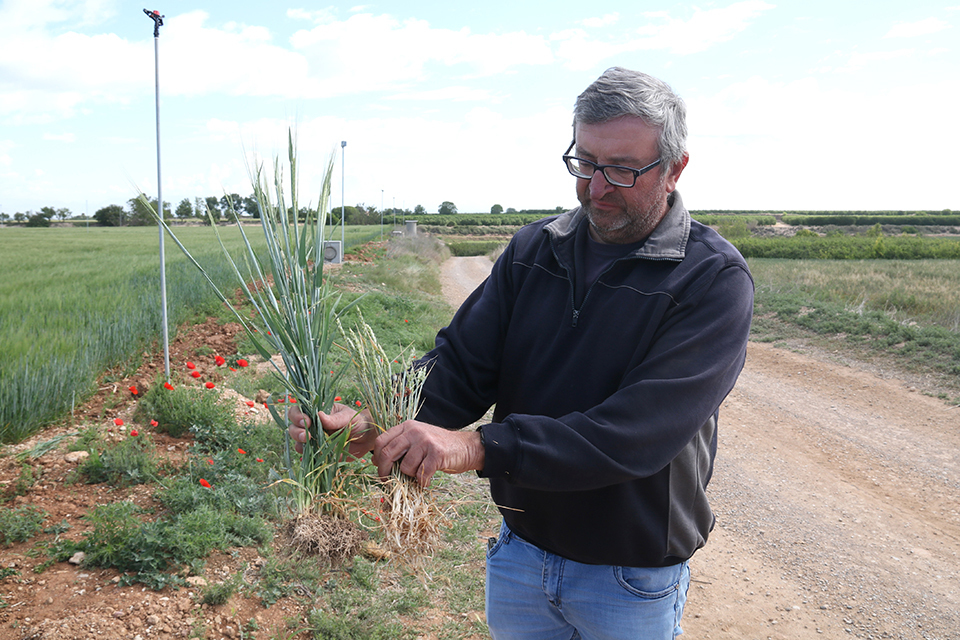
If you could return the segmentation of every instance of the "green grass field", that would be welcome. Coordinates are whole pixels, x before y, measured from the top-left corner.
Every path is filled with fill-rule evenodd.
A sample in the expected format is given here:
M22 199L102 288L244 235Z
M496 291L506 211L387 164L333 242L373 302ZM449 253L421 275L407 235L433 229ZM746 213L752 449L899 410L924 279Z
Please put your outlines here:
M0 229L0 366L0 442L16 441L64 413L91 392L98 374L124 364L135 369L143 349L153 348L162 337L159 260L159 235L156 227L96 228ZM209 315L220 316L225 310L207 283L167 236L165 241L168 312L171 337L182 323ZM234 272L225 259L211 227L178 227L174 232L220 286L231 292L236 284ZM345 230L347 247L379 237L379 228L349 227ZM231 254L239 255L242 241L235 228L224 228L220 231ZM264 245L259 226L246 227L254 248ZM334 239L341 239L337 228Z

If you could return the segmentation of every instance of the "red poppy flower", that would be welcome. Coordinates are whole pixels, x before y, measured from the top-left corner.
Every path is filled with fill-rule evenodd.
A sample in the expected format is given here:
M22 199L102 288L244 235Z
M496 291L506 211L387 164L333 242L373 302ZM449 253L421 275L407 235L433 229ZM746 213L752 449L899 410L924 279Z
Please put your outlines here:
M204 487L208 488L212 488L211 484L207 481L202 478L199 480L199 484Z
M231 372L235 372L236 370L235 368L231 367L229 367L229 369Z
M237 359L237 362L238 366L243 367L247 367L249 363L246 359Z
M245 455L247 452L241 448L239 448L237 449L238 453L243 454Z
M166 389L171 391L175 389L174 388L169 382L166 382L165 381L164 386Z
M254 401L246 401L247 406L251 408L253 408L255 404Z
M129 390L133 395L138 395L138 391L136 387L135 386L131 386L130 385Z
M404 320L405 323L409 323L409 320L407 319Z
M209 465L213 465L215 464L213 459L208 459L207 461Z
M261 463L264 461L262 458L258 458L257 457L256 462Z
M336 396L334 399L335 402L340 402L342 400L341 396Z
M156 427L160 425L159 424L156 420L152 420L151 419L150 424L152 427Z
M191 370L195 369L195 364L189 361L187 362L186 363L186 367Z
M278 404L284 403L285 401L285 399L283 398L278 398L275 402Z
M123 420L119 418L117 418L114 420L114 424L117 426L123 426L124 424Z
M215 357L215 362L217 366L221 366L225 364L225 360L222 356L218 355L216 356Z
M213 382L209 382L209 381L205 383L206 388L208 389L212 389L216 386L215 385Z
M288 396L288 402L293 403L297 403L297 401L294 397L290 396Z
M196 371L192 371L191 376L194 378L200 378L201 376L200 372Z
M358 399L355 403L357 407L361 407L362 406L362 402L359 400Z
M136 429L132 429L130 433L130 436L135 437L137 437L139 434L137 430Z

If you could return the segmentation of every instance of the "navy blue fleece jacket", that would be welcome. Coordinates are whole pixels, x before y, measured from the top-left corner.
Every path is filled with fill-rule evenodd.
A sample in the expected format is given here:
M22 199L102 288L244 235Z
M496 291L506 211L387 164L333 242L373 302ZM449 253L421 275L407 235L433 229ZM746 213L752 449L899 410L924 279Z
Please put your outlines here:
M753 283L745 261L733 247L713 230L692 220L675 191L669 212L640 248L617 261L588 287L581 286L585 243L576 241L586 222L581 208L523 227L494 265L490 277L467 299L449 325L438 334L435 348L425 358L435 363L426 384L419 420L456 430L474 422L495 404L493 423L482 425L486 461L481 475L490 479L492 496L513 532L547 550L581 563L635 566L662 566L684 561L703 545L715 521L705 495L717 450L717 409L733 387L743 365L753 306Z

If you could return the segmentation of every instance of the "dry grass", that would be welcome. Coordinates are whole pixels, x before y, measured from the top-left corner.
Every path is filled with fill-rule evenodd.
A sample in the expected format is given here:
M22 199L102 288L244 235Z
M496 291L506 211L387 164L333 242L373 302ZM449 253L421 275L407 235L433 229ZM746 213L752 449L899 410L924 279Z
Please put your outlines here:
M289 548L305 556L316 556L334 566L354 556L359 552L366 535L357 525L345 519L331 515L302 514L287 522L285 533L289 540Z

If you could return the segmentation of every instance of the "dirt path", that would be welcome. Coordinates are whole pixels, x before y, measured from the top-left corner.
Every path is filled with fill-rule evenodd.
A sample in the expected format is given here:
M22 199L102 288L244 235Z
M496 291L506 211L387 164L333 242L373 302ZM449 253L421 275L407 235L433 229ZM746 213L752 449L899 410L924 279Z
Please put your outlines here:
M684 619L685 637L792 640L812 638L960 638L960 410L916 391L897 379L883 379L868 371L833 363L826 356L795 353L766 344L750 343L745 370L721 410L720 451L710 491L718 522L709 542L691 561L694 581ZM455 307L490 272L487 258L453 258L445 263L442 280L444 293Z

